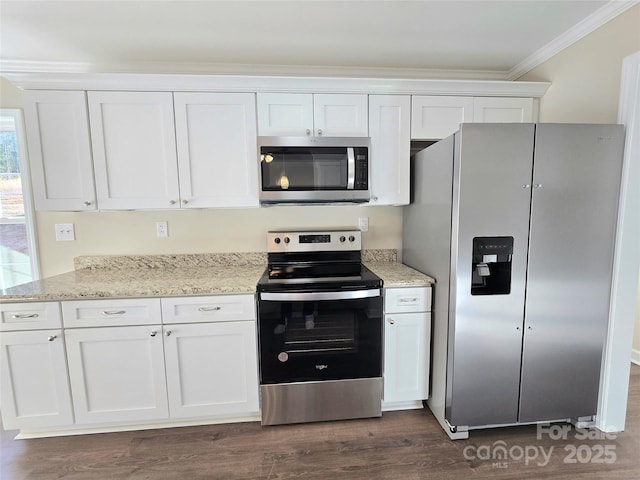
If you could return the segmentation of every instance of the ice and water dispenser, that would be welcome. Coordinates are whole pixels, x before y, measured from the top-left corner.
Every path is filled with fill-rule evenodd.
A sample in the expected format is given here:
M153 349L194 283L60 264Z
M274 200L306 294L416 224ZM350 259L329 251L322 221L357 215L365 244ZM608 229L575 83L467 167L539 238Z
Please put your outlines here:
M511 285L513 245L513 237L474 237L473 242L471 295L502 295L510 293Z

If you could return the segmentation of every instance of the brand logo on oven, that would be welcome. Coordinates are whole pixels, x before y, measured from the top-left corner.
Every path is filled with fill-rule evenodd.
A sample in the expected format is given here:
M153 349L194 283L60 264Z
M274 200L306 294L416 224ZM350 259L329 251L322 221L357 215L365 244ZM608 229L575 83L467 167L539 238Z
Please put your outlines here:
M322 365L317 365L314 367L318 370L323 370L328 368L328 365L324 364L320 364Z

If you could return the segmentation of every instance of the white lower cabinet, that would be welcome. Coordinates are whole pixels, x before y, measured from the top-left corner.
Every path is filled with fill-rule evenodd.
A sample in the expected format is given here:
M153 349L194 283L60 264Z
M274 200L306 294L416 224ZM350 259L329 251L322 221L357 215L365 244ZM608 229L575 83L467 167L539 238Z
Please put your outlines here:
M391 402L421 400L427 399L428 395L429 364L430 314L426 313L385 314L385 325L384 398L385 402Z
M164 419L168 418L168 407L164 365L162 330L160 325L145 325L141 326L81 328L66 330L66 337L69 371L76 420L76 424L129 423Z
M189 418L209 416L242 414L258 411L258 384L255 321L235 321L227 322L177 324L164 326L164 338L169 409L171 418Z
M72 425L74 420L67 371L63 333L61 329L3 332L0 336L0 400L2 408L2 420L4 429L44 429Z
M431 303L431 287L410 287L408 288L385 288L384 367L384 381L383 408L389 410L407 408L420 408L423 400L428 399L429 389L431 315L429 311Z

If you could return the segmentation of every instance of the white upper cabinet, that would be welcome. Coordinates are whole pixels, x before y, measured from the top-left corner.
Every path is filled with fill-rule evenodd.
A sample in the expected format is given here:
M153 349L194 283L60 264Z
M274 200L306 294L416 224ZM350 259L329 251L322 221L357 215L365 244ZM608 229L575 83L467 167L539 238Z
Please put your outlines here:
M226 207L258 207L258 173L255 95L250 93L175 93L174 98L180 193L183 208Z
M461 123L473 122L496 123L518 123L535 121L534 102L533 98L473 97L443 96L412 96L411 138L417 140L438 140L449 136L458 130Z
M473 97L437 96L412 96L411 129L411 139L435 140L445 138L458 130L460 123L473 121Z
M348 137L368 135L367 94L299 94L257 93L258 115L258 133L262 136L339 136Z
M365 137L369 135L368 122L368 96L359 94L314 94L314 135L321 136Z
M23 97L27 138L35 204L37 210L67 210L76 211L96 209L96 200L90 142L86 97L84 92L74 91L25 91Z
M371 198L370 205L400 205L409 203L410 173L410 97L406 95L370 95L369 100L369 125L371 142L370 157L370 183Z
M473 122L498 123L525 123L534 121L534 100L531 98L507 98L485 97L475 97L473 108Z
M163 92L88 92L88 100L98 202L99 209L130 209L179 208L179 194L172 93Z

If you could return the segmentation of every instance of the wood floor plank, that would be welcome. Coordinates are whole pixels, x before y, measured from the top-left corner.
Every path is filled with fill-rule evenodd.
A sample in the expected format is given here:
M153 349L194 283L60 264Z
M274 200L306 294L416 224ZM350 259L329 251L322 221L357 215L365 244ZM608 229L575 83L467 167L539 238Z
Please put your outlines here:
M187 479L228 480L395 480L452 479L477 480L543 480L547 479L626 480L640 479L640 367L633 365L631 372L626 430L612 438L578 439L573 428L563 440L539 434L537 427L529 426L473 431L468 440L450 441L428 410L385 412L383 418L265 427L256 422L13 441L14 432L1 432L0 479L5 480L92 480L96 479L159 480ZM500 445L509 453L504 460L490 458Z

